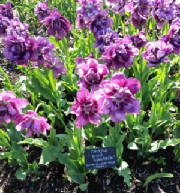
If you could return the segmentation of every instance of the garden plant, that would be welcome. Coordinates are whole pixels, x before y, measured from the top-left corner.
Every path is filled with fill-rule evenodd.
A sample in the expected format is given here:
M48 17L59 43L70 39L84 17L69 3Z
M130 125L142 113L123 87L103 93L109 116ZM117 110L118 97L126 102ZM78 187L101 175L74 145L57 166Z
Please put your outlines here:
M153 162L159 166L166 166L168 157L160 157L160 152L170 150L173 156L173 162L178 164L180 160L180 1L176 0L50 0L46 1L28 0L0 0L0 49L2 60L16 65L18 76L14 83L1 62L0 71L1 88L0 93L0 161L7 160L8 165L16 168L15 175L17 179L26 181L28 177L37 182L42 176L41 167L47 167L51 164L59 163L65 168L64 177L78 186L78 191L89 191L90 176L101 178L100 172L109 172L113 175L121 176L121 180L127 191L118 190L126 193L129 188L133 193L132 185L134 181L131 168L128 162L128 157L132 152L136 154L136 158L148 163ZM101 169L87 169L85 161L85 150L115 146L117 161L116 167ZM153 192L149 185L154 180L162 178L178 178L171 172L158 170L139 182L144 192ZM36 156L30 159L31 150L37 150ZM177 191L180 186L180 177L179 184L174 187ZM112 182L105 182L106 186Z

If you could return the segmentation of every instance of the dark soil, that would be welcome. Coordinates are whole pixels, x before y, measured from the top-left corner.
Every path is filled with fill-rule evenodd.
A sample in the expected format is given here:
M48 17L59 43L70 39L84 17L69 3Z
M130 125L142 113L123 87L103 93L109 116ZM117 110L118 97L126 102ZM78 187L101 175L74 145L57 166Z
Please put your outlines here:
M17 68L17 67L16 63L6 59L3 55L2 53L3 51L3 46L2 48L0 43L0 65L6 74L7 74L10 79L12 84L15 84L17 80L21 73ZM2 82L5 80L4 77L4 76L1 72L0 74L0 88L3 88Z
M100 170L98 171L97 175L88 174L86 178L87 183L89 183L87 192L92 193L165 193L180 193L180 163L177 163L174 158L173 149L169 148L166 150L162 150L157 153L153 154L154 158L164 157L167 165L158 164L155 162L151 162L137 157L136 151L128 150L125 151L124 159L127 161L131 170L132 182L131 186L129 188L123 181L123 177L117 175L112 168ZM46 166L40 166L39 171L40 171L39 180L33 175L29 175L25 181L17 180L15 174L17 167L12 166L8 165L7 160L0 161L0 192L5 193L63 193L83 193L78 189L78 185L72 182L66 174L66 168L58 162L53 162ZM159 178L151 182L147 187L143 188L143 184L146 178L150 175L161 172L168 173L172 173L174 176L174 178ZM39 155L35 155L38 157L40 154L39 150L37 152Z

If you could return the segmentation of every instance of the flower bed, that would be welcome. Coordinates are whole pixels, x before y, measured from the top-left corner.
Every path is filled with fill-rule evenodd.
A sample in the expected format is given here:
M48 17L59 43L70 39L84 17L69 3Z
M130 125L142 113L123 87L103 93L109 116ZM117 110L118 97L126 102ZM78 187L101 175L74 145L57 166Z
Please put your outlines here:
M4 57L16 64L23 75L13 84L4 70L0 67L0 72L3 76L3 87L0 93L0 145L2 149L0 153L0 159L8 159L8 164L19 166L14 175L21 180L25 180L31 176L37 180L42 177L41 168L49 165L60 164L66 168L66 176L71 182L76 183L80 191L90 190L91 176L102 180L110 171L110 176L119 176L125 188L123 191L130 191L135 183L133 166L128 156L135 152L138 160L157 163L164 166L170 162L163 157L158 157L158 153L169 147L173 152L173 162L177 164L180 160L180 118L179 114L180 88L180 67L179 63L180 43L179 37L180 29L180 17L179 13L180 3L176 1L155 0L151 1L136 0L127 2L118 0L114 1L110 0L105 1L99 0L70 0L66 1L37 2L31 1L25 3L20 1L9 2L4 1L0 5L0 34ZM94 149L102 147L115 147L116 151L117 163L115 167L102 170L102 176L97 168L87 170L84 153L86 149ZM141 180L141 187L147 190L152 180L162 178L175 178L174 173L167 170L157 170ZM28 149L39 149L37 158L29 158L30 153ZM37 33L37 29L41 29L42 33ZM103 185L108 186L111 181Z

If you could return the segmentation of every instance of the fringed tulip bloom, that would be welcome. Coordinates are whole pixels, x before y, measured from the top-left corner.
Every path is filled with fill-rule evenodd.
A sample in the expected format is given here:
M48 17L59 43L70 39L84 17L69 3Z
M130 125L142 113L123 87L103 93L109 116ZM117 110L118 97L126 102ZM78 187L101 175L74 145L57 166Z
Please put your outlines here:
M143 32L141 32L137 34L131 37L130 37L132 41L134 46L139 49L146 45L146 44L148 41L145 36L145 33Z
M173 53L178 54L180 53L180 23L178 19L176 23L175 21L171 26L168 34L163 36L162 37L162 41L163 39L166 43L167 42L173 46Z
M172 53L173 49L173 48L170 44L163 42L165 41L160 40L155 42L150 42L146 44L146 51L142 53L143 58L148 61L148 62L147 66L150 67L156 67L162 62L168 62L170 61L166 59L167 56Z
M109 72L106 66L98 63L98 61L92 58L85 59L83 58L78 58L76 59L77 69L77 73L80 77L81 78L78 83L79 87L91 88L92 90L96 90L98 89L100 84L104 79L108 73Z
M118 33L113 31L110 28L108 32L107 30L106 33L102 35L97 36L96 40L95 38L95 43L93 47L94 48L100 47L99 48L99 52L102 54L109 45L110 47L110 44L115 43L119 38Z
M48 6L48 1L40 2L39 0L37 3L37 6L34 10L35 14L38 18L38 19L41 23L46 17L50 15L51 11Z
M77 28L83 28L87 27L88 29L89 25L99 13L99 12L101 9L102 5L102 1L94 0L80 0L81 7L77 10L77 18L76 22L77 24Z
M89 28L91 33L93 33L96 39L97 38L98 38L99 35L102 35L109 31L109 29L112 29L113 22L111 18L106 16L108 15L108 9L104 10L99 12L99 13L94 19L91 23Z
M3 41L5 45L4 51L4 55L6 58L16 62L16 63L20 65L24 65L26 66L30 57L30 53L27 50L26 44L26 40L25 39L18 36L7 36Z
M9 121L14 121L16 122L20 115L23 108L25 108L28 104L29 102L27 100L19 98L16 98L16 95L11 91L2 91L4 92L0 93L0 122L1 124L3 120L4 121L7 123L11 122Z
M54 60L54 55L53 51L54 45L50 43L51 42L47 39L43 37L39 36L40 37L35 38L37 43L37 48L35 49L36 53L35 57L31 60L33 61L32 66L36 66L43 65L46 63L47 67L53 63L50 61Z
M100 112L104 114L110 114L110 117L112 121L118 123L125 119L125 114L128 113L139 114L140 112L140 104L139 102L133 95L139 91L141 86L139 81L134 78L130 78L126 79L124 74L122 73L117 73L113 75L111 80L105 80L101 85L101 89L104 94L102 96L99 100L99 104L101 108Z
M17 31L15 30L14 32L12 29L12 36L9 30L9 28L7 28L7 34L5 38L4 37L3 42L5 46L4 51L4 55L6 58L16 62L18 65L22 65L27 66L29 60L35 60L37 55L36 51L37 49L37 43L35 39L30 37L28 34L26 36L26 31L24 31L23 35L21 34L16 33Z
M13 13L11 3L9 1L5 4L7 5L1 4L0 5L0 15L1 15L8 18L9 19L13 19Z
M132 1L128 4L125 6L125 10L131 12L131 21L134 26L138 28L141 27L141 26L146 24L146 20L147 20L149 14L149 10L151 5L151 1L149 0L134 0Z
M154 0L152 4L153 9L152 10L152 15L153 19L157 21L157 25L159 29L160 27L161 29L163 22L168 23L172 22L176 15L174 3L172 2L175 0Z
M77 128L81 128L82 127L90 122L92 124L99 125L101 121L101 115L99 112L98 100L97 99L94 93L89 93L89 91L85 88L81 88L77 93L77 101L73 103L71 109L71 113L76 115L77 116L76 121L76 126Z
M146 23L147 17L146 16L141 14L141 13L136 10L131 14L131 22L136 28L140 28L140 27L145 25Z
M47 119L43 117L39 117L34 111L29 110L25 113L27 114L22 114L18 124L16 126L17 131L21 131L26 130L26 135L27 137L31 137L33 135L37 135L39 137L41 132L44 136L45 134L46 136L47 130L50 130L50 126L47 122Z
M138 49L133 46L132 43L132 42L129 36L127 36L124 38L119 40L113 44L112 44L107 48L103 54L103 59L108 67L112 67L114 70L118 70L119 68L123 67L127 68L131 66L133 62L133 57L136 55L138 55Z
M43 20L43 22L47 27L47 31L48 35L55 36L55 38L57 41L62 39L62 38L66 36L67 32L71 31L71 25L69 21L70 20L67 20L63 15L62 17L58 10L58 8L57 10L56 8L52 10L50 15Z

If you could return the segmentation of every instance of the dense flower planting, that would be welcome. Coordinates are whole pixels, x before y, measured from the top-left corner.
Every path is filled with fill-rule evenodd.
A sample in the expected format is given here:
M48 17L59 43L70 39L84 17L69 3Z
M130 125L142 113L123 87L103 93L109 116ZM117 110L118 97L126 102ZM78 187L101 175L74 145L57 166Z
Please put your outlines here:
M0 145L4 146L7 152L0 154L0 159L16 160L20 168L16 174L20 179L31 173L38 174L38 164L46 165L54 161L58 161L66 166L67 173L75 183L80 185L81 190L88 189L86 174L90 173L95 175L95 171L87 170L84 155L86 149L112 146L116 148L117 164L114 168L114 172L123 177L125 183L130 186L132 176L123 155L125 149L136 150L138 156L147 161L152 153L169 146L173 147L175 158L179 161L180 152L179 148L180 140L179 129L180 121L179 117L180 85L179 63L180 59L180 4L178 0L93 0L47 1L30 2L32 7L25 6L33 22L31 22L21 13L25 9L15 1L4 1L0 6L0 36L2 53L6 59L12 61L22 73L16 84L12 84L6 72L0 67L0 75L3 74L3 87L0 92L0 140ZM24 144L28 146L36 146L42 149L40 159L30 163ZM149 183L147 179L145 185ZM17 157L20 153L21 157Z

